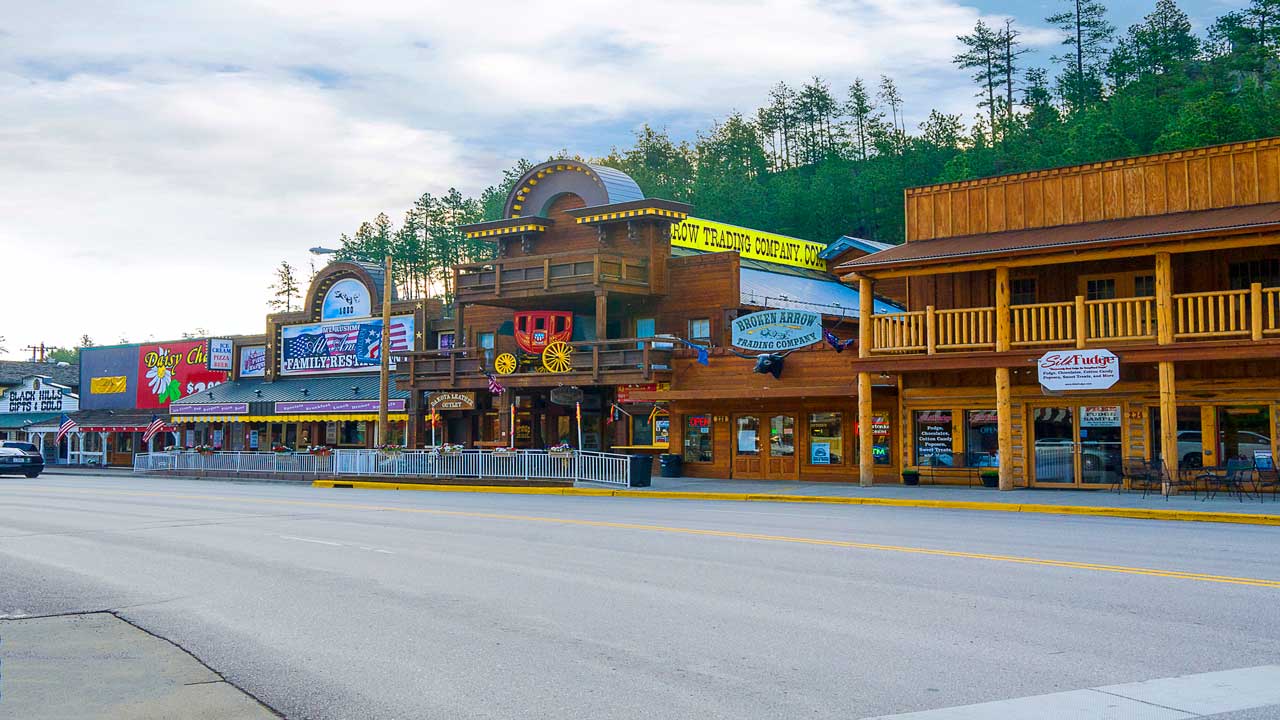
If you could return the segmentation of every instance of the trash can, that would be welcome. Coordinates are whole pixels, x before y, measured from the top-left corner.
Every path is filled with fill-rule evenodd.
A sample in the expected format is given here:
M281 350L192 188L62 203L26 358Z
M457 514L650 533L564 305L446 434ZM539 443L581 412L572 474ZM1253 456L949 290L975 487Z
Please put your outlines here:
M661 454L659 459L660 469L660 476L666 478L678 478L682 476L682 456L673 453Z
M630 455L630 487L651 487L652 464L653 455Z

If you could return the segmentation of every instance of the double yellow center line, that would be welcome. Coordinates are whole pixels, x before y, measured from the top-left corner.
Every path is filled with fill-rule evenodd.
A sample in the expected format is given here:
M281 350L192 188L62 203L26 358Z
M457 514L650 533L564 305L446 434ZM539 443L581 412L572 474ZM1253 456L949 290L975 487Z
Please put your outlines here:
M255 504L389 512L587 527L593 527L759 541L957 558L1102 572L1170 578L1174 579L1280 589L1280 580L1227 576L1170 570L982 553L838 540L649 524L577 519L543 516L315 501L153 492L58 488L43 486L19 486L24 489L45 492L116 496L165 498L192 501L216 501Z

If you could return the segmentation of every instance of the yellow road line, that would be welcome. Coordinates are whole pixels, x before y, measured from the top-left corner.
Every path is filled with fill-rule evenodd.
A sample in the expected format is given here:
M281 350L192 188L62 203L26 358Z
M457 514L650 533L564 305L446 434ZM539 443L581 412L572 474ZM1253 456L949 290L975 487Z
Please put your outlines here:
M1280 589L1280 580L1215 575L1211 574L1049 559L837 540L646 524L539 516L331 502L173 493L24 486L24 489L60 493L116 496L165 498L183 500L208 500L256 504L279 505L390 512L606 528L774 542L958 558L1093 571Z

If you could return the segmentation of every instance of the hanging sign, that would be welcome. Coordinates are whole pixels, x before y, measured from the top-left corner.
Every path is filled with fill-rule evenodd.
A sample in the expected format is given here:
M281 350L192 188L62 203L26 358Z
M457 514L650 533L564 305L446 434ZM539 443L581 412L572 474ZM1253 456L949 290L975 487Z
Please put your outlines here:
M247 403L202 403L182 404L170 404L169 410L170 416L230 415L242 415L249 413L249 407Z
M769 352L785 351L814 344L822 340L821 316L817 312L805 310L778 309L760 311L736 318L732 323L732 344L737 348Z
M350 319L371 316L371 306L370 292L363 282L350 278L346 278L337 281L326 291L321 308L321 320Z
M555 404L565 406L573 405L580 402L583 398L584 394L581 388L574 386L561 386L550 389L550 401Z
M673 246L685 247L707 252L737 251L743 258L775 264L825 271L828 263L819 256L826 248L825 244L697 218L690 217L679 223L671 226L670 241Z
M1119 358L1108 350L1103 349L1054 351L1044 354L1038 361L1038 375L1040 384L1046 389L1052 391L1075 390L1099 390L1111 388L1119 379Z
M472 410L476 408L475 393L470 391L462 392L449 391L432 393L429 397L429 407L434 410Z

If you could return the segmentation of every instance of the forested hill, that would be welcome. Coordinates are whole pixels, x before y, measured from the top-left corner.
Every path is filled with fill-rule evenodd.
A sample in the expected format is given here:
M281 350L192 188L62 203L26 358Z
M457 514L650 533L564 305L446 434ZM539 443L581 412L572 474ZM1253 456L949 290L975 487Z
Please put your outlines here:
M845 234L895 243L903 241L903 188L1234 141L1280 135L1280 0L1260 0L1221 17L1199 35L1174 0L1159 0L1142 22L1120 31L1109 22L1106 7L1097 0L1068 0L1045 22L1061 31L1063 41L1049 68L1026 66L1017 22L991 27L982 22L960 38L964 51L954 62L972 75L976 106L970 118L933 111L914 129L907 128L902 117L925 100L902 96L892 78L857 79L844 89L817 77L800 87L777 83L754 114L730 114L689 141L674 140L662 129L643 126L632 145L591 160L623 170L635 178L647 195L692 203L698 216L825 242ZM455 229L460 224L499 217L507 190L530 163L523 160L504 174L504 181L472 199L453 191L442 197L423 195L397 228L385 213L341 239L346 256L377 260L389 245L409 286L414 272L445 282L451 263L483 258L489 246L468 244Z

